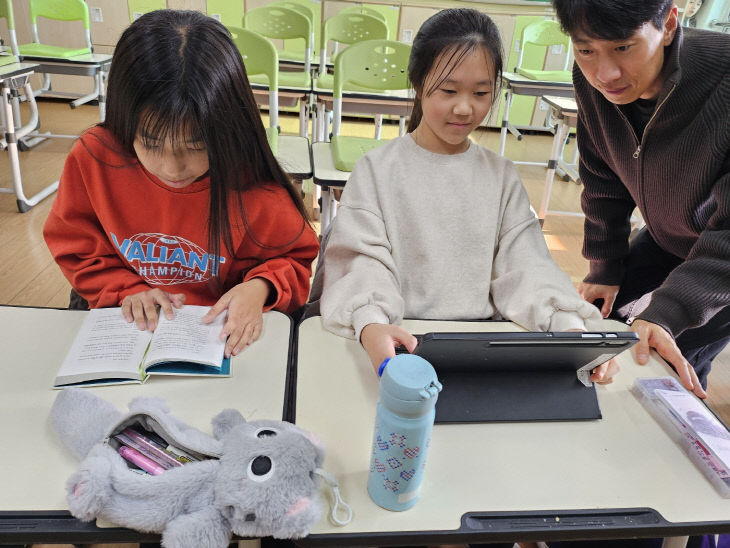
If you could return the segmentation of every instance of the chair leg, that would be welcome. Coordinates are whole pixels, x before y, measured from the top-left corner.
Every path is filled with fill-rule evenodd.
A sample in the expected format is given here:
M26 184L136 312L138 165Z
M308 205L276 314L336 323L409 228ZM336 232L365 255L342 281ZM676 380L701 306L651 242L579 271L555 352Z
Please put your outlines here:
M317 107L318 114L317 116L318 120L317 137L317 141L321 142L325 141L325 133L326 121L327 117L324 103L319 103Z
M321 217L320 219L321 225L320 229L321 233L325 233L330 223L330 212L331 200L330 196L331 190L327 187L321 187Z
M375 117L375 133L374 138L378 140L381 139L382 133L383 115L381 114L376 114Z
M506 141L507 134L509 122L509 111L511 106L512 98L512 92L508 89L505 94L505 99L502 123L501 122L500 138L499 155L504 156Z
M308 116L307 115L307 105L303 97L300 101L300 111L299 120L300 122L299 135L303 137L307 137Z
M570 128L561 117L558 123L553 141L550 159L549 158L544 189L540 207L538 213L538 219L543 220L547 213L549 205L549 201L555 173L562 147Z

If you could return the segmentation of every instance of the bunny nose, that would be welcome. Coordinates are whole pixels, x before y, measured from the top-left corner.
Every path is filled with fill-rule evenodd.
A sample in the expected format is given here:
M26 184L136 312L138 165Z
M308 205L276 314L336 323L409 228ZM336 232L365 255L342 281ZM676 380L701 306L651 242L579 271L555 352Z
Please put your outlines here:
M286 514L288 516L293 516L298 514L309 507L311 504L311 500L307 497L300 497L287 509Z

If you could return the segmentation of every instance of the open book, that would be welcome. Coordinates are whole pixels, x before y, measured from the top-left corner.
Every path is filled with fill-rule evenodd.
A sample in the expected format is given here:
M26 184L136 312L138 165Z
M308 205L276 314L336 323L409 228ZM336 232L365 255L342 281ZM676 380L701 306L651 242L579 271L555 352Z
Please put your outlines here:
M179 309L174 309L174 320L167 320L164 314L160 314L155 332L140 331L134 322L128 324L119 308L93 309L89 311L54 381L54 388L72 385L116 384L145 381L149 375L185 375L230 376L230 360L224 357L225 341L220 340L219 336L225 321L225 314L221 314L211 324L202 324L201 319L210 308L205 306L186 305Z

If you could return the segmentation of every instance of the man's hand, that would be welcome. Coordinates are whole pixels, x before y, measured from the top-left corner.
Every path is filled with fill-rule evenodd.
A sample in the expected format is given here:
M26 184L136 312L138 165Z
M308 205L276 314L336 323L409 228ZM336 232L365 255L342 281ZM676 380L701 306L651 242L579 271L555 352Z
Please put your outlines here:
M395 356L395 348L402 344L409 352L413 352L417 344L417 339L405 329L399 326L387 324L372 323L367 325L361 332L360 340L363 347L366 351L376 372L383 361L387 358L391 358Z
M581 282L578 286L577 290L583 299L590 303L594 303L597 299L603 299L603 304L601 311L603 318L607 318L613 307L620 286L616 285L611 285L593 284L585 282Z
M706 394L701 385L694 369L682 355L673 338L665 329L658 325L638 318L631 324L631 330L638 334L640 339L635 348L636 360L642 365L648 363L650 347L655 349L663 359L667 361L677 372L684 387L693 392L700 398L706 398Z

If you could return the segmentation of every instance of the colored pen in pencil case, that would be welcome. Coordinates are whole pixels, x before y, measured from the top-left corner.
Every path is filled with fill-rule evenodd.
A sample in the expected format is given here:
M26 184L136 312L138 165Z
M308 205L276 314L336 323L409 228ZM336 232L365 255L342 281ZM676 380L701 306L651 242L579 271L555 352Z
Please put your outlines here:
M141 427L137 426L138 427L132 427L132 430L147 438L159 447L164 449L167 454L172 456L177 461L183 464L200 461L200 459L191 455L179 448L171 444L155 433L144 429L140 432Z
M118 448L118 452L124 459L152 475L160 475L166 470L151 459L149 459L134 449L123 445Z
M133 448L160 465L167 470L182 465L163 450L156 446L156 444L135 431L128 428L113 437L125 445Z

